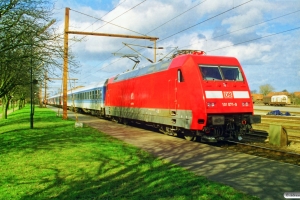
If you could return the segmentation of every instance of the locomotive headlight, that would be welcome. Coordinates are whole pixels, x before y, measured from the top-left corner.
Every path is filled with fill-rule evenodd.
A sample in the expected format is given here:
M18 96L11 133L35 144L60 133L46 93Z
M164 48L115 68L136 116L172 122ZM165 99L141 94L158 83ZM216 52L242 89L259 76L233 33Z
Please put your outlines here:
M212 108L215 107L216 103L214 102L207 102L207 106L208 108Z
M249 102L244 102L243 101L242 106L247 107L250 105Z

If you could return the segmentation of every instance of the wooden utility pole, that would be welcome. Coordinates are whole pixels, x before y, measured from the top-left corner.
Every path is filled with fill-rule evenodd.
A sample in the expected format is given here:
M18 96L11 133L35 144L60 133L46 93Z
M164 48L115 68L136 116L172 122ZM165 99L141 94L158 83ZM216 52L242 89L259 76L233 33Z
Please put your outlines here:
M99 33L89 32L69 31L69 14L70 8L67 7L65 10L65 18L64 37L64 57L63 76L63 119L67 119L67 92L68 62L68 34L72 34L89 35L97 36L116 37L126 38L141 39L146 39L152 41L154 41L154 62L156 62L156 40L160 39L156 37L144 36L125 35L119 34Z
M69 12L70 8L66 8L65 11L65 19L64 36L64 58L63 75L63 119L67 119L67 86L68 68L68 40L69 22Z

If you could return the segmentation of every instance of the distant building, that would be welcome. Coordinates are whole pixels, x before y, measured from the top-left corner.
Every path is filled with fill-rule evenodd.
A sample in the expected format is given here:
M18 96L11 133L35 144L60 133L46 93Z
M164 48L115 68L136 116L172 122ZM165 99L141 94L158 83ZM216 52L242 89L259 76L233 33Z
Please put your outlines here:
M258 103L263 102L263 94L251 94L253 103Z
M269 93L265 96L269 96L280 95L285 95L290 96L289 92L271 92Z
M294 92L294 94L295 96L300 98L300 92Z

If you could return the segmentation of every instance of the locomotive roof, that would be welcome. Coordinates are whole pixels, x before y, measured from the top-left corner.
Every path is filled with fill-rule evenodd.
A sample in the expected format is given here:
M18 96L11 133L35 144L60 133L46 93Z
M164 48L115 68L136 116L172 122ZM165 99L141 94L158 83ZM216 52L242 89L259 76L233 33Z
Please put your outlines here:
M169 66L172 61L173 60L167 60L169 61L165 61L157 63L141 68L136 69L131 71L126 72L116 76L114 79L114 83L115 82L132 78L140 76L157 72L167 70Z
M207 58L215 58L213 59L214 63L216 60L214 59L218 58L222 59L226 58L227 62L231 62L233 58L235 60L237 59L233 57L221 56L213 56L205 55L205 53L201 51L185 50L183 52L181 51L174 56L171 60L159 62L154 64L149 65L145 67L136 69L131 71L125 72L114 77L112 81L115 82L121 81L149 74L161 71L167 70L169 67L172 61L177 58L189 56L194 56L196 57L201 56L202 58L206 57Z
M170 64L174 58L180 55L203 55L207 54L203 51L199 50L178 50L172 55L171 60L159 62L142 68L138 68L138 69L123 73L119 75L118 75L114 78L114 82L115 82L144 75L153 73L161 71L167 70Z

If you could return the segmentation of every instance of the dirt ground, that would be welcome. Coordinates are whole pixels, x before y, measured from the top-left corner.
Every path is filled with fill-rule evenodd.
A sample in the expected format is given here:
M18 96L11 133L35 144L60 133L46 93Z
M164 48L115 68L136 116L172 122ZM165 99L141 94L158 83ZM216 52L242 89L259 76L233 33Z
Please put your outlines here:
M291 142L287 145L289 146L281 147L279 147L272 145L268 143L264 144L268 147L271 147L277 149L279 149L283 151L294 152L300 154L300 142Z

